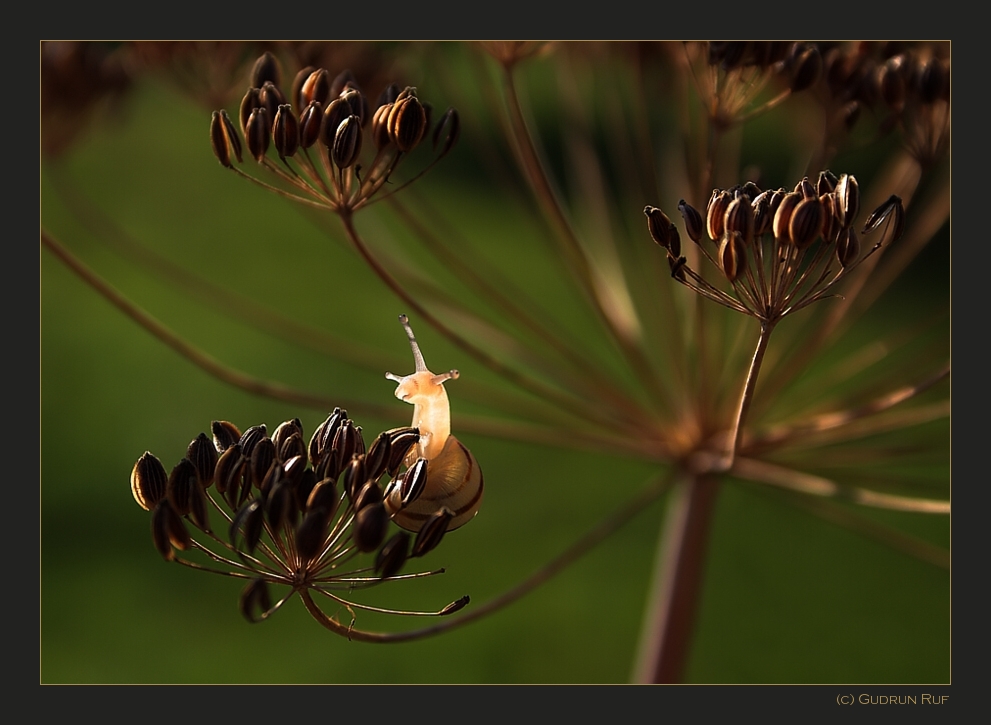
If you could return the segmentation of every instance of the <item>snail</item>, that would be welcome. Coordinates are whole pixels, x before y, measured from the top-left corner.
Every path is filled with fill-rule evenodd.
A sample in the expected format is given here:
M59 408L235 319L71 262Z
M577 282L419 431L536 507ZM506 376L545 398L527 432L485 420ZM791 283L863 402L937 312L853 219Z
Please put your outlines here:
M445 506L453 513L446 530L453 530L468 522L477 514L483 496L483 480L482 473L473 455L451 432L449 400L443 382L460 377L457 369L436 375L428 370L406 315L400 315L399 319L407 334L415 362L415 372L402 377L387 372L385 377L398 383L395 394L398 399L414 405L412 427L419 430L419 440L410 450L404 463L412 471L419 458L426 460L426 481L421 492L414 500L402 505L399 486L393 486L391 492L387 492L386 503L396 523L406 530L417 532L430 517Z

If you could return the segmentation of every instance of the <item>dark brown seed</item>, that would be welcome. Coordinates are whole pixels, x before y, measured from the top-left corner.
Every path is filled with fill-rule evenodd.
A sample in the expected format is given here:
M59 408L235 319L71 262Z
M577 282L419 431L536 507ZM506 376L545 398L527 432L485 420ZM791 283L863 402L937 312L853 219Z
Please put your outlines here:
M771 230L773 219L773 215L770 210L771 199L774 192L768 191L764 191L751 202L751 206L754 216L754 236L759 237Z
M718 251L718 259L721 268L728 281L732 282L736 280L746 265L746 249L741 235L736 232L728 232L723 238Z
M308 104L302 101L302 87L312 73L317 69L312 66L306 66L296 73L291 89L291 101L293 106L297 108L306 108Z
M232 168L232 153L238 162L242 162L241 145L238 137L226 112L222 110L213 112L211 122L210 136L212 149L221 164L228 168Z
M217 450L211 439L207 437L205 433L200 433L188 446L186 456L192 463L196 469L198 482L201 487L207 488L212 484L218 458Z
M207 496L204 488L197 486L192 489L190 500L190 517L196 526L201 530L209 533L210 529L208 511Z
M835 190L838 180L834 174L828 170L820 171L815 188L817 193L820 197Z
M191 507L191 500L194 490L199 488L196 468L189 459L183 458L173 469L169 477L167 489L167 496L175 511L180 515L184 516L190 513Z
M357 88L356 78L350 69L345 69L338 74L332 81L330 91L331 97L336 98L349 86Z
M237 548L237 537L239 533L243 536L248 552L252 552L260 540L264 523L264 513L260 501L254 499L243 504L234 516L229 529L229 537L231 544Z
M878 83L880 90L880 94L886 105L893 111L900 111L904 106L906 95L905 62L905 56L899 55L887 60L878 70Z
M731 201L726 210L723 227L725 235L738 234L745 247L753 243L755 220L749 197L742 196Z
M794 192L801 194L804 199L815 198L819 198L815 188L806 176L795 186Z
M268 468L258 484L259 496L261 500L266 501L270 492L274 486L282 481L283 477L283 469L281 463L277 460L273 458ZM258 450L256 447L256 454Z
M921 101L926 104L932 104L943 96L944 86L948 86L949 73L939 58L931 58L919 67L916 76L916 90Z
M395 477L412 449L419 442L420 436L419 430L415 428L408 427L393 429L389 431L391 437L390 454L387 470L390 477Z
M295 486L294 490L297 506L301 511L305 510L308 498L318 483L315 472L310 468L306 468L303 472L299 482Z
M678 209L682 216L687 234L693 242L698 243L700 240L704 229L701 215L695 208L688 204L683 199L679 201Z
M400 92L400 89L396 83L392 83L385 87L379 95L376 102L376 109L392 103L397 99Z
M373 141L378 149L386 147L391 141L388 129L388 119L392 109L391 103L379 107L373 115L372 120L371 132Z
M262 578L255 578L250 581L242 591L239 600L239 608L243 616L251 623L258 623L266 616L272 606L267 583Z
M676 257L681 254L681 246L680 235L676 227L672 224L670 228L669 247L670 256Z
M870 215L862 231L865 234L872 232L890 217L893 225L893 230L889 239L889 243L901 237L904 230L904 210L901 198L896 195L892 195L876 209Z
M439 612L439 616L445 616L461 610L470 602L470 597L466 595L446 606Z
M323 106L317 102L313 102L305 107L300 117L300 146L306 149L310 148L319 140L323 121Z
M267 437L263 437L252 447L249 459L250 463L250 472L253 486L261 489L262 483L276 459L275 447L271 440ZM241 448L245 448L244 442Z
M151 510L162 500L166 497L168 476L160 460L151 453L146 451L137 461L131 473L131 484L132 494L136 502L145 510Z
M406 531L401 531L389 538L379 551L376 557L375 570L381 578L388 578L398 574L408 557L410 537Z
M218 451L222 453L232 446L238 443L242 435L239 429L231 423L227 421L213 421L211 428L214 444Z
M815 84L823 74L823 60L817 47L809 45L797 57L792 67L791 84L790 84L792 92L799 92L808 88Z
M419 557L425 555L438 546L447 530L448 525L454 517L454 513L446 507L442 508L430 516L417 534L410 557Z
M860 254L860 245L859 238L855 230L851 227L845 229L840 232L837 242L836 251L837 259L843 268L847 268L856 261Z
M823 208L818 198L805 198L796 205L788 225L788 239L800 249L803 249L810 245L823 231L824 217Z
M839 216L837 213L837 202L834 194L828 193L823 195L819 198L823 211L823 220L822 237L829 243L835 241L837 234L842 227Z
M260 95L260 89L256 87L247 88L245 95L242 99L239 109L239 121L242 134L247 138L247 125L252 111L262 106Z
M348 117L352 115L350 106L347 102L337 98L331 102L325 107L320 138L321 142L330 149L332 149L340 126Z
M403 508L417 500L422 493L426 485L428 468L428 461L423 458L419 458L403 475L400 480L400 499Z
M270 123L268 114L265 108L257 108L252 110L245 127L245 140L249 151L255 160L260 163L266 155L270 140Z
M288 460L282 465L283 469L283 480L290 488L294 489L299 486L307 468L306 458L302 455L296 455Z
M458 111L452 107L447 109L436 126L433 136L433 148L436 152L439 146L440 150L439 156L444 156L455 146L460 134L460 121Z
M707 229L710 239L717 241L722 239L724 230L724 223L726 210L732 200L732 194L726 191L714 190L707 208Z
M774 215L773 222L773 233L775 238L786 242L790 240L789 233L789 225L795 209L803 199L801 194L793 192L783 196Z
M285 104L278 108L273 125L273 139L276 150L283 162L286 157L292 157L298 149L300 144L300 131L298 122L289 105Z
M643 209L648 221L648 230L655 243L669 251L671 221L661 209L648 205Z
M276 448L277 453L281 452L287 440L294 434L302 436L302 424L298 417L291 420L285 421L278 426L270 437Z
M354 87L347 87L340 95L341 100L345 101L351 108L351 115L356 116L359 120L359 125L363 125L370 117L368 105L367 101L362 93Z
M356 512L353 528L354 543L359 551L366 553L373 551L381 545L385 538L390 518L382 501L368 505Z
M271 82L267 82L260 86L259 95L260 106L266 109L266 122L272 125L279 106L286 104L286 100L280 89Z
M680 257L676 259L670 256L667 258L671 271L671 277L680 281L685 281L686 275L684 268L687 262L687 257Z
M303 517L296 534L296 544L297 552L303 561L309 561L315 558L321 551L325 542L328 524L331 518L325 509L318 507L307 512Z
M362 132L360 120L357 116L352 115L341 122L337 130L331 152L331 157L335 165L342 169L349 168L357 162L360 153L362 142Z
M281 531L283 527L294 528L296 519L298 515L291 489L284 481L276 480L269 489L265 501L265 507L268 520L273 531Z
M239 480L242 475L245 462L239 443L235 443L224 451L219 457L215 469L214 478L218 492L223 495L231 488L239 488Z
M851 227L859 211L860 201L859 186L854 176L843 174L838 181L834 195L837 202L837 215L841 222L841 227Z
M415 94L415 89L407 88L399 98L393 105L387 123L390 137L400 151L406 153L412 151L419 143L423 137L427 124L426 113L421 103Z
M366 474L369 480L377 481L387 469L391 458L391 453L392 437L390 431L384 431L378 435L369 448L366 457Z
M354 504L355 510L358 511L370 505L382 502L384 498L382 488L374 481L369 480L363 485L356 498Z
M328 519L332 518L338 507L340 500L337 489L336 482L332 479L324 479L313 487L307 498L305 507L307 511L310 511L319 509L323 510Z
M738 199L740 195L746 196L748 204L761 193L761 189L752 181L747 180L738 191L740 192L733 197Z
M175 557L173 549L186 550L192 545L192 541L180 516L176 513L167 499L163 499L155 507L152 512L152 528L153 542L156 548L166 561L172 561Z
M299 93L299 107L304 107L314 102L318 103L322 106L326 106L331 97L330 92L330 87L331 81L329 73L326 69L317 69L312 71L302 84Z
M251 82L254 87L261 87L264 83L269 82L277 86L281 83L281 68L278 60L271 52L266 51L256 60L251 73Z
M342 482L344 490L350 501L355 502L357 496L367 479L365 472L364 457L356 455L352 457L347 467L343 469L342 478Z
M266 437L267 429L263 423L263 425L253 426L246 430L238 441L243 453L246 457L250 457L257 443Z

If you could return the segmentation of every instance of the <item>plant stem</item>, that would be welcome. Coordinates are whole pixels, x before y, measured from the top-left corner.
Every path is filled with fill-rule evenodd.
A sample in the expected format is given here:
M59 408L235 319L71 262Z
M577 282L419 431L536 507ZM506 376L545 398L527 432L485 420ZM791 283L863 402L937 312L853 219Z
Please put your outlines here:
M762 321L759 339L750 365L729 441L729 447L722 459L717 465L715 470L724 471L729 470L732 466L742 438L743 426L752 402L757 380L771 334L775 325L775 321Z
M655 561L653 584L640 639L640 649L633 680L640 683L677 683L683 680L699 603L708 536L719 482L712 474L699 474L682 481L672 491Z

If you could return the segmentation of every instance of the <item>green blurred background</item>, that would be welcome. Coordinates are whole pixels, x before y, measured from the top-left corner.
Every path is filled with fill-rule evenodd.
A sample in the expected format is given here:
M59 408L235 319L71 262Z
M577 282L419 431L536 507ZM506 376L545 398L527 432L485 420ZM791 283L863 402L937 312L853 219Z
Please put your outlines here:
M216 381L135 326L43 248L41 254L41 682L49 683L606 683L630 680L664 506L660 501L546 585L504 610L442 636L409 644L369 645L345 641L316 625L296 599L263 624L249 625L236 610L240 582L164 563L151 545L148 514L133 502L128 483L131 467L149 449L169 467L183 456L188 442L218 417L245 427L300 417L307 437L328 413L258 398ZM209 110L161 75L139 77L123 105L83 132L62 156L42 166L41 224L114 286L182 336L235 368L296 387L395 407L388 420L351 413L368 433L408 423L410 408L394 399L383 369L363 369L278 341L199 302L175 283L115 253L66 201L67 183L84 195L87 212L105 216L136 240L172 260L294 318L366 346L399 374L412 367L406 340L394 319L404 308L347 247L333 220L321 225L290 203L236 177L217 163L208 144ZM720 492L688 681L704 683L942 683L950 680L950 573L811 515L771 490L730 481ZM426 563L447 568L443 576L371 591L365 602L434 610L466 593L478 604L500 594L540 567L651 479L652 466L620 458L459 434L485 468L487 498L477 519L448 538ZM416 187L496 255L510 254L522 272L539 267L532 223L519 224L515 198L476 173L476 160L494 128L469 125L487 89L458 83L460 63L471 65L472 48L387 44L354 49L439 108L457 106L465 122L461 145ZM937 238L864 323L862 335L903 324L921 310L948 306L949 244L945 233ZM867 512L871 516L948 549L949 517ZM429 365L460 368L463 380L487 375L423 325L416 330ZM373 208L356 219L371 243L388 245L395 220ZM360 613L358 625L367 629L411 627L422 624ZM449 388L457 434L460 381ZM932 475L948 481L948 455ZM933 427L933 435L947 437L948 421Z

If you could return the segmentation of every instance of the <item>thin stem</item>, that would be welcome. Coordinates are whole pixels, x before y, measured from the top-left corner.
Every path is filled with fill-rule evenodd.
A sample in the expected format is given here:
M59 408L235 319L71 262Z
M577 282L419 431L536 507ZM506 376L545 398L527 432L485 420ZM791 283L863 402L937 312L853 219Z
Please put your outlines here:
M680 482L672 492L655 562L652 591L640 639L640 646L634 679L641 683L675 683L683 681L701 592L706 549L719 483L714 476L702 474Z
M729 470L732 466L742 438L744 424L752 402L757 380L775 322L767 321L762 321L759 339L747 375L731 434L729 448L717 465L716 470Z

